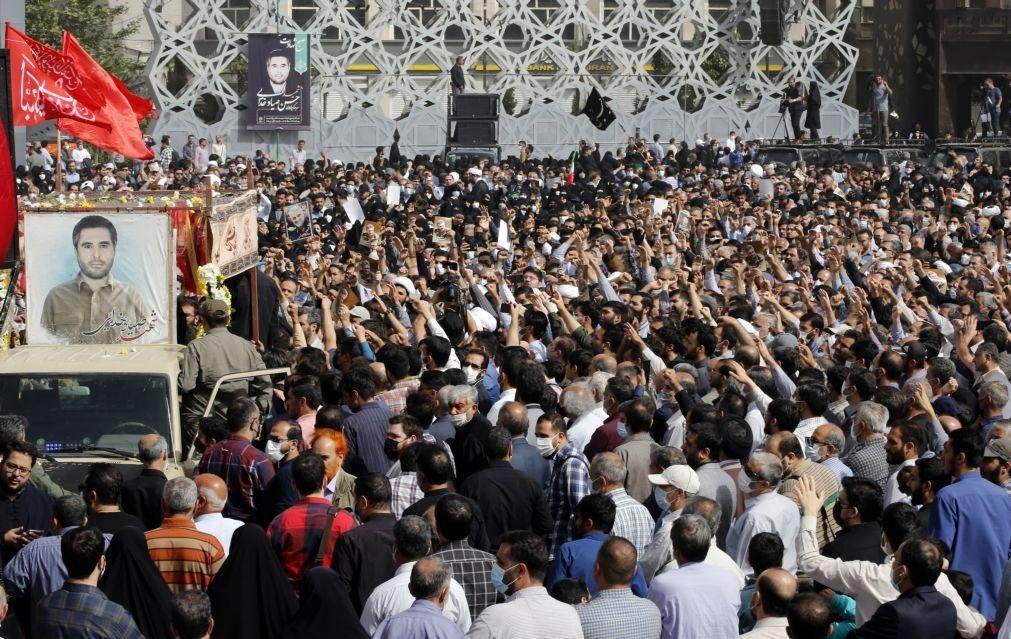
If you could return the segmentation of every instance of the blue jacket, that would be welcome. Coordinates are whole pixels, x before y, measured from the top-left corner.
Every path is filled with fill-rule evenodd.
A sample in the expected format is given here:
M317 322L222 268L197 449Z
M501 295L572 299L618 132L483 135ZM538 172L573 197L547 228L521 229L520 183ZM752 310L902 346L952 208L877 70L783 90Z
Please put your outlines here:
M545 493L548 487L551 475L551 468L547 459L543 457L535 447L530 445L525 436L521 436L512 439L513 452L509 463L512 467L525 473L535 480Z
M971 605L988 619L993 619L996 612L996 600L1001 581L1003 568L1011 548L1011 498L1004 489L982 478L978 471L971 471L939 492L930 513L930 536L941 539L951 548L953 556L950 568L968 573L974 577L974 589Z
M575 540L563 544L557 552L548 572L545 582L545 587L550 590L555 583L564 579L583 579L591 595L596 595L598 589L593 572L594 563L600 548L609 537L606 533L591 532ZM648 589L641 569L638 565L631 584L631 591L638 597L645 597Z

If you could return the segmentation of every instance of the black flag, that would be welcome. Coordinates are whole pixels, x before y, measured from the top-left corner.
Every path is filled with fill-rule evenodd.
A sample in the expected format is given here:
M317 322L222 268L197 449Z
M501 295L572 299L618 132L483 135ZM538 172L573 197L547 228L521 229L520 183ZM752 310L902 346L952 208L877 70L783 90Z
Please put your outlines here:
M614 113L607 104L596 88L593 88L588 97L583 112L589 119L594 126L600 130L606 130L616 118Z
M393 142L390 148L389 161L392 166L400 163L402 159L401 153L399 147L399 142L400 138L399 129L396 129L393 137Z

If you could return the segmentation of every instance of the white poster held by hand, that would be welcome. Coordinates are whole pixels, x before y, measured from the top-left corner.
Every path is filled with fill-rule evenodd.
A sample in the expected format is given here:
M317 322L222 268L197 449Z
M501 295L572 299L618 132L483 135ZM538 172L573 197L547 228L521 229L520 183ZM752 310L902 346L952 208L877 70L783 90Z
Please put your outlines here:
M653 212L657 214L661 214L665 212L668 206L668 200L660 198L656 198L653 202Z
M355 222L364 222L365 216L362 208L357 198L351 197L346 199L342 205L350 221L346 225L349 229L353 226Z
M399 184L388 184L386 191L386 200L387 206L400 204L401 188Z
M508 223L504 220L500 220L498 226L498 233L497 244L504 250L511 252L511 243L509 237L509 230Z

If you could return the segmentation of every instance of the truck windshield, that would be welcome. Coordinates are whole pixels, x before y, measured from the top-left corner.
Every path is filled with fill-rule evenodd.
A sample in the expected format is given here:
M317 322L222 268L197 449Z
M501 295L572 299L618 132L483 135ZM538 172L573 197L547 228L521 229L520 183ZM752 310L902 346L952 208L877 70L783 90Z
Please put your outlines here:
M96 374L30 375L0 374L0 414L20 414L28 419L27 440L40 444L40 453L71 452L86 445L115 449L130 454L137 454L137 440L146 433L159 433L171 444L169 380L163 376L148 374Z

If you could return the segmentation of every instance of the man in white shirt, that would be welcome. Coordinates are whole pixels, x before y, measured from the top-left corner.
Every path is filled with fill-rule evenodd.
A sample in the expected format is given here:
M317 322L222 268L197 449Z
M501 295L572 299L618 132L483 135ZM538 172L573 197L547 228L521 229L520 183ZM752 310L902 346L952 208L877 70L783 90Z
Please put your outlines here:
M644 571L647 581L651 581L656 574L673 559L673 551L671 543L671 530L675 521L681 516L685 502L689 497L699 493L700 481L696 472L687 465L671 465L658 474L651 474L647 477L654 488L654 499L663 510L655 528L652 539L640 556L640 563Z
M733 559L718 547L715 532L719 528L719 524L722 514L719 503L714 500L700 496L688 498L682 511L682 515L698 515L705 518L714 534L710 541L710 548L704 563L726 569L737 577L740 586L742 590L747 582L743 572ZM677 560L672 560L658 572L664 572L678 568Z
M212 535L220 542L226 557L228 555L232 536L236 529L242 526L243 522L235 519L223 517L222 512L227 502L227 485L219 476L211 474L200 474L194 478L198 491L194 520L197 530Z
M898 476L903 468L915 465L916 461L926 450L926 436L923 430L914 422L902 421L891 426L887 435L885 444L886 460L890 466L896 467L895 471L890 474L885 484L883 506L887 506L896 502L911 503L911 497L902 493L898 485Z
M382 621L411 607L415 599L409 589L411 572L417 562L426 556L431 549L432 529L426 520L417 516L405 516L394 525L394 556L398 565L393 577L375 588L365 604L361 618L362 626L370 636L374 634ZM448 598L442 611L444 616L456 623L463 633L471 627L471 618L465 592L462 587L455 579L451 579Z
M820 426L827 423L823 415L827 411L830 400L827 387L823 385L813 384L804 384L796 388L794 400L797 404L800 411L801 420L794 431L795 436L800 440L802 450L806 448L809 439Z
M892 583L892 549L899 546L909 537L919 533L919 523L913 506L899 503L886 508L881 518L886 559L881 564L865 561L846 561L822 556L818 549L816 533L816 516L821 507L823 496L818 493L810 477L800 479L797 495L803 514L797 545L798 567L809 577L831 589L850 594L856 601L856 625L860 626L870 619L881 604L895 600L901 594ZM943 572L935 584L937 591L949 598L955 604L958 635L964 637L980 637L986 622L982 615L964 604L946 576Z
M592 391L589 386L581 382L573 382L561 394L559 405L565 415L570 421L570 425L567 431L567 435L577 450L582 451L594 433L607 419L606 411L596 401Z
M736 576L723 568L705 563L711 544L713 533L705 519L698 515L682 515L673 525L671 535L674 556L680 568L657 576L650 586L647 598L657 605L662 615L662 639L676 639L684 637L705 637L709 639L735 639L738 635L737 613L740 606L740 590Z
M549 555L542 537L527 531L513 531L502 536L491 578L497 590L508 597L506 602L487 607L474 623L467 635L470 639L583 639L582 625L575 608L552 598L543 585L549 563Z
M800 513L792 500L777 493L784 472L782 462L776 455L764 452L755 452L751 457L738 477L738 488L745 496L745 512L733 522L727 537L726 550L747 575L753 572L748 560L748 549L751 537L761 532L772 532L779 535L784 545L783 568L792 573L796 573L796 540L800 527Z
M751 602L757 621L753 630L742 635L740 639L788 639L787 629L788 623L786 615L788 605L797 594L798 586L796 578L788 572L779 568L768 568L759 575Z

